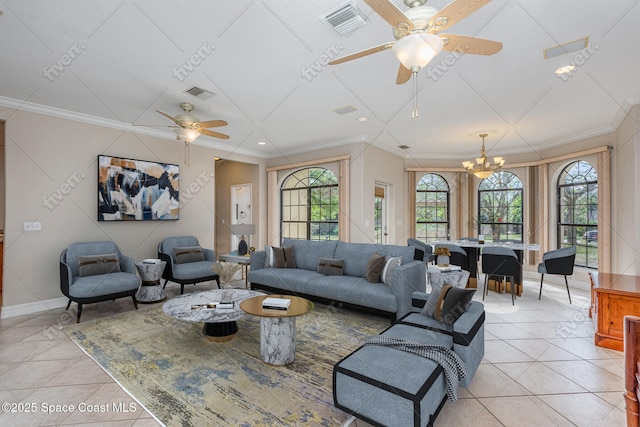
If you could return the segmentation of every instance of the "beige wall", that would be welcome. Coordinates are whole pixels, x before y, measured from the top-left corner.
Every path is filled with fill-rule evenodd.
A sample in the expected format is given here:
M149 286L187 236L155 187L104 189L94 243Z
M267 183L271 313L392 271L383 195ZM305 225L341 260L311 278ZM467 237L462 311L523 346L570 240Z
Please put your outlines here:
M167 236L188 234L196 236L203 247L213 247L214 240L213 199L214 187L212 150L196 145L191 146L191 166L184 166L184 146L180 142L139 135L128 132L28 112L0 110L0 115L7 118L6 125L6 212L3 300L3 307L31 304L33 309L60 297L58 257L64 248L75 241L114 240L125 254L133 257L136 261L157 256L157 243ZM124 222L110 223L97 221L97 154L111 155L146 160L180 164L181 209L179 221ZM25 220L41 222L42 231L22 231Z

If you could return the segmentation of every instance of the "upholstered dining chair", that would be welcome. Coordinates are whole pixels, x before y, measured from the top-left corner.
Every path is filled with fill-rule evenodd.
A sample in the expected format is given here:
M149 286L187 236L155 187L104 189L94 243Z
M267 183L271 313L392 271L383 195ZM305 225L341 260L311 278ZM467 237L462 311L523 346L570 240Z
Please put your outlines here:
M433 254L433 247L430 245L420 240L413 238L409 238L406 245L415 247L420 250L424 254L422 259L427 265L433 262L435 258Z
M454 265L459 266L466 270L467 266L467 252L461 247L457 245L453 244L445 243L440 244L436 244L435 249L440 247L444 247L448 248L450 253L451 253L449 262Z
M82 312L83 304L105 301L131 296L135 309L137 309L137 303L135 296L141 283L140 279L137 275L133 259L123 255L115 243L111 241L98 241L74 243L62 251L59 261L60 269L60 287L63 294L69 299L66 309L68 310L72 302L76 302L78 307L76 320L79 324Z
M516 288L517 285L515 279L518 275L520 265L515 251L509 248L488 246L483 248L481 260L482 270L485 275L484 280L483 301L488 292L488 280L498 278L501 280L504 278L509 281L511 289L512 305L515 304Z
M563 275L569 299L569 303L571 304L571 299L567 276L573 274L576 252L576 247L573 246L549 251L543 254L543 261L538 266L538 272L541 273L539 300L541 297L544 275L546 274Z
M177 237L168 237L158 244L158 258L166 262L166 266L162 276L166 280L162 288L166 287L168 281L179 283L181 287L180 294L184 294L184 288L185 284L195 284L207 281L215 281L220 289L220 278L213 268L216 263L216 257L214 251L210 249L202 248L196 238L192 236L179 236Z

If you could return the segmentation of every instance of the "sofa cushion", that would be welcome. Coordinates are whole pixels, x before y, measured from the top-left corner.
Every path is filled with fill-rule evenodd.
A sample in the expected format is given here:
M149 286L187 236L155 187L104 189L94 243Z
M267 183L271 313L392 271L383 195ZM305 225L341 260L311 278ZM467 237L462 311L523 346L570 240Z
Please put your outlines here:
M114 294L131 291L140 287L140 280L136 274L121 272L115 272L115 273L77 277L69 287L69 293L72 298L90 298L101 297L105 295Z
M293 246L288 246L286 247L271 247L272 259L272 263L274 268L297 268L294 259L294 250Z
M335 251L338 241L323 241L301 240L285 238L282 243L282 247L290 246L294 246L294 259L296 268L308 270L317 271L318 262L320 258L345 258L341 257L335 256Z
M332 276L342 276L344 268L344 260L342 259L324 258L320 258L318 265L317 272L321 274Z
M115 253L108 254L78 256L79 276L88 276L106 274L120 271L118 255Z
M380 277L385 265L385 256L377 254L373 254L369 259L365 271L364 276L368 281L372 283L376 283L380 282Z
M187 280L196 279L218 275L213 269L215 262L213 261L197 261L195 262L183 263L174 265L173 274L174 278L182 281Z
M200 246L190 246L188 247L174 247L173 250L176 263L180 264L201 261L205 261L204 255Z
M469 289L454 287L451 285L447 285L442 288L436 305L433 317L438 320L451 325L467 310L475 292L475 289Z
M386 284L390 286L392 283L392 278L393 276L392 271L396 268L400 266L403 258L399 257L387 256L386 262L381 275L381 282Z
M381 245L361 243L350 243L338 241L333 258L345 259L344 275L359 277L365 277L365 271L369 258L375 253L385 256L402 257L401 265L404 265L414 261L415 247L411 246Z

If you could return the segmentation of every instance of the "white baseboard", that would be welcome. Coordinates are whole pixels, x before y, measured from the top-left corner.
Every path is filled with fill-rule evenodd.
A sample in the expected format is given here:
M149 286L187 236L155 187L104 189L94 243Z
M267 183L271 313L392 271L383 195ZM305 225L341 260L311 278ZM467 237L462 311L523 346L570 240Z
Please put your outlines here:
M58 298L42 301L10 306L2 306L0 313L0 318L6 318L18 316L20 315L31 314L56 308L65 307L68 301L69 300L65 297Z

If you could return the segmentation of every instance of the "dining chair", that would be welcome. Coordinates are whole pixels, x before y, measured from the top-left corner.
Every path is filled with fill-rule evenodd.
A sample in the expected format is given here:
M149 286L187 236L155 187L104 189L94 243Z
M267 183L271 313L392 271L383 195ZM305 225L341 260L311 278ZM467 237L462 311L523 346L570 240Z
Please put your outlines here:
M483 301L486 293L488 296L488 279L495 278L504 279L509 281L511 289L512 301L512 305L515 304L516 290L517 285L515 279L517 277L520 266L517 256L514 250L504 247L494 247L491 246L482 248L482 270L485 275L484 282Z
M569 303L571 304L571 299L567 276L573 274L576 252L576 246L572 246L549 251L543 254L543 262L538 265L538 272L541 273L541 280L540 284L539 301L541 297L544 275L546 274L563 275L569 299Z

